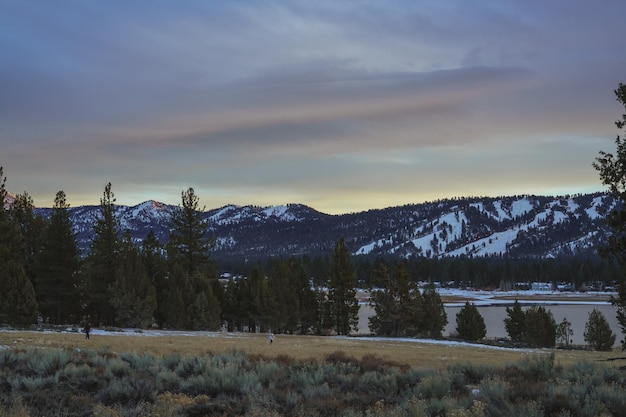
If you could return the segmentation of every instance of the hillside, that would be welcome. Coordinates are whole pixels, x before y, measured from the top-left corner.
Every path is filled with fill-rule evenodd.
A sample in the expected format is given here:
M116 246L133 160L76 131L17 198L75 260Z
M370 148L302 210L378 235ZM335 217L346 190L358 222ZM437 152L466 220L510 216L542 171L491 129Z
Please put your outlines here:
M593 252L599 243L605 240L608 232L605 217L615 205L615 200L606 193L561 197L537 196L516 196L493 198L460 198L338 215L325 214L302 204L267 207L229 205L204 212L216 242L214 256L218 258L254 259L259 257L276 256L330 254L338 238L344 237L349 248L354 254L391 255L402 257L416 255L431 257L467 255L472 256L505 255L513 257L549 257L566 254L583 254ZM168 240L171 214L177 207L153 201L148 201L136 206L117 206L117 215L123 230L128 230L139 243L152 229L163 244ZM86 252L92 237L94 221L99 214L99 206L82 206L70 209L81 249ZM51 209L41 208L36 210L47 217Z

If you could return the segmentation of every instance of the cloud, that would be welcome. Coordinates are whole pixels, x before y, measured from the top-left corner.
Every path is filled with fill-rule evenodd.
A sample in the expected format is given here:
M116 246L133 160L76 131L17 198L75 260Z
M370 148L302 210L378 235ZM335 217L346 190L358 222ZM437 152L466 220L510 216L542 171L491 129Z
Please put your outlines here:
M613 120L621 113L612 93L626 70L626 62L618 53L626 30L620 22L626 7L619 1L608 1L601 7L577 0L566 5L541 2L333 2L278 1L210 2L89 2L62 0L54 3L0 1L0 53L11 58L0 65L3 93L0 97L0 161L14 186L50 202L58 188L65 188L69 198L97 203L103 185L110 180L122 195L118 200L134 202L152 193L178 201L180 189L192 186L215 204L236 202L258 204L303 202L332 211L460 195L540 190L590 189L596 175L589 167L598 150L611 148L615 133Z

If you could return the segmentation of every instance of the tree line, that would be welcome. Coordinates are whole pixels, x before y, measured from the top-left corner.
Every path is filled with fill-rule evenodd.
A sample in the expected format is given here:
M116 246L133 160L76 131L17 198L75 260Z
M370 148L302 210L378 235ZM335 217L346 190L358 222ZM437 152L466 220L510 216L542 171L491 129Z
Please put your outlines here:
M370 301L375 313L369 320L370 331L377 336L440 338L448 320L443 303L432 281L420 291L419 278L458 277L452 285L474 285L470 277L480 276L480 267L490 268L484 260L458 259L419 259L391 260L378 257L372 261L363 258L355 265L343 239L338 241L330 258L313 260L309 258L270 259L264 264L249 265L244 274L220 277L216 263L210 256L215 240L209 236L209 225L202 217L198 199L192 187L181 193L182 203L172 216L169 240L165 245L158 241L152 231L138 244L123 230L116 216L114 195L110 182L105 187L100 203L100 214L94 224L94 237L86 258L80 256L68 211L69 205L62 190L56 194L52 215L48 219L34 214L32 198L26 193L17 196L8 208L0 211L0 289L6 296L0 302L0 323L30 325L39 317L50 323L93 323L97 325L144 328L156 325L163 328L202 330L215 330L224 326L229 331L331 334L348 334L358 329L357 275L367 276L367 286L373 288ZM507 308L506 329L512 342L532 346L553 347L558 339L568 344L568 322L556 324L549 311L537 306L522 311L517 300L512 308ZM468 302L457 315L457 335L461 340L478 341L486 336L486 328L477 308ZM584 338L598 349L611 348L615 338L602 314L594 311ZM0 199L4 202L6 178L0 166ZM537 267L538 263L526 262L527 268ZM312 280L311 270L317 272L317 278ZM513 260L501 260L510 267ZM543 263L543 273L550 269Z
M221 278L215 262L210 256L215 240L210 236L207 221L202 219L199 200L192 187L180 193L182 202L172 217L169 240L165 245L159 242L151 230L139 245L122 226L116 216L114 192L110 183L105 186L89 252L84 258L80 256L68 211L69 206L64 191L57 192L51 216L47 219L34 214L32 198L26 193L17 196L12 204L0 212L0 315L0 324L31 325L39 319L51 324L88 323L94 325L143 328L154 326L179 329L216 330L225 324L228 330L262 331L348 334L358 327L358 301L356 297L356 274L343 238L336 243L328 276L316 286L311 283L310 276L301 261L295 258L285 259L275 262L271 270L266 272L255 265L245 276ZM6 178L0 166L0 201L7 199Z

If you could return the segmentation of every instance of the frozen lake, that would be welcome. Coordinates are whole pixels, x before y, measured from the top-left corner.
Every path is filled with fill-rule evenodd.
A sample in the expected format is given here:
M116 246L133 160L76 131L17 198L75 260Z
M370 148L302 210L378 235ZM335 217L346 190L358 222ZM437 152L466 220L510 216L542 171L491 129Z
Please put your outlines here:
M595 308L603 313L613 331L617 336L615 344L617 346L623 337L621 330L616 318L616 308L607 302L590 302L562 301L558 302L525 300L520 298L519 301L524 309L533 304L542 305L552 313L557 324L565 318L572 323L572 329L574 333L571 338L574 344L585 344L584 339L585 324L588 320L589 313ZM475 303L485 322L487 333L487 338L493 338L508 337L504 325L504 320L507 316L506 307L512 305L513 301L502 302L494 300L495 304L483 301ZM458 303L454 303L445 306L448 319L448 324L444 330L443 335L448 336L456 332L456 315L463 306ZM370 305L361 305L359 320L360 333L369 335L368 318L375 312Z

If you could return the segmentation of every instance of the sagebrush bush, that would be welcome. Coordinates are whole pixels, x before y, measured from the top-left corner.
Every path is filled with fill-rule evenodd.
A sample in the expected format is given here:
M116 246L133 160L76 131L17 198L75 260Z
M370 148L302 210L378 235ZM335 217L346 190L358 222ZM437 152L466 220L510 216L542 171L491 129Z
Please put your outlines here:
M340 351L332 353L322 361L297 361L287 357L277 360L233 351L217 354L207 353L194 357L171 355L162 358L136 353L115 354L106 350L99 352L34 349L0 353L0 362L11 365L0 368L0 417L29 416L38 417L99 415L128 417L149 415L167 417L216 415L225 416L259 416L298 415L335 416L428 416L443 415L452 417L531 416L595 417L603 415L626 415L626 404L623 398L626 376L619 370L602 364L581 362L565 369L555 364L554 356L542 354L502 367L487 367L468 364L455 365L443 371L415 369L371 355L356 359Z
M463 377L463 384L476 384L480 383L483 379L494 374L494 368L489 366L472 364L473 363L464 363L462 364L454 364L449 368L449 372L454 375Z
M174 372L166 368L159 371L156 376L156 387L159 392L179 392L181 385L181 378Z
M419 398L435 398L440 399L451 394L451 382L449 378L444 375L437 374L424 377L417 385L416 390Z
M261 361L255 364L254 369L257 375L260 384L264 386L268 386L271 382L276 380L279 376L282 377L280 370L280 366L276 362L266 361Z
M67 365L70 361L71 355L66 351L58 349L40 349L38 350L28 351L23 353L26 363L28 369L32 375L41 376L46 376L53 375L58 371Z

